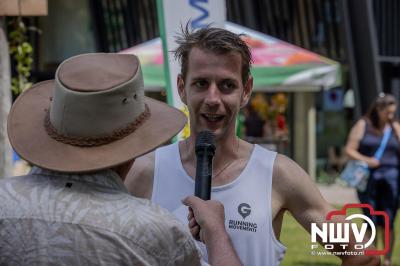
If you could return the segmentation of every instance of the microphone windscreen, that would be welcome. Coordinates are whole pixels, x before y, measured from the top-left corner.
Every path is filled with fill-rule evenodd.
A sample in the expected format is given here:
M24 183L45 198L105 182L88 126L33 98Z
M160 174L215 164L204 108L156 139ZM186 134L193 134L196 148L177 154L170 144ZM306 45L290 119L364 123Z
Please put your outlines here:
M195 147L201 147L205 145L207 146L211 146L215 147L215 135L209 131L201 131L198 135L196 139L196 142Z

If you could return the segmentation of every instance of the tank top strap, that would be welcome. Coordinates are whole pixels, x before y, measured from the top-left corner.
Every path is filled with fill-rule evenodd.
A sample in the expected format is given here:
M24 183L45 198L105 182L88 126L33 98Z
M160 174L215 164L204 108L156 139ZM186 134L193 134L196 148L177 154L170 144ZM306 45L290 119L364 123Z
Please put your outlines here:
M179 150L178 142L157 149L155 153L155 167L154 172L152 196L151 200L160 205L171 212L172 212L182 204L181 200L187 196L193 194L194 189L193 188L194 181L187 176L183 170Z
M273 168L277 153L273 151L267 149L255 143L255 145L252 158L253 160L249 166L251 166L252 176L257 179L258 182L264 182L267 187L267 193L271 193ZM262 172L264 174L259 174Z
M178 142L177 142L158 148L155 152L155 175L157 175L157 173L156 172L160 170L165 163L169 163L176 164L181 161L180 160L179 147Z

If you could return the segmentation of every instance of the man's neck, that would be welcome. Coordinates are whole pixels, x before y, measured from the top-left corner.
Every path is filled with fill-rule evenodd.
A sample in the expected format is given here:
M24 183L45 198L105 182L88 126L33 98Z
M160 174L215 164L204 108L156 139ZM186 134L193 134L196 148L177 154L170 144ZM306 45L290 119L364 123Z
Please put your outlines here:
M253 149L253 145L242 140L233 135L233 137L226 136L220 139L216 140L216 150L213 162L213 186L223 185L231 182L240 175L247 163ZM197 136L192 136L184 141L180 142L179 146L182 164L187 174L195 179L196 169L195 140Z
M217 169L228 162L239 158L240 139L234 135L226 136L216 139L215 145L216 147L214 158L213 160L214 168ZM195 164L196 158L195 153L195 149L196 135L191 135L185 142L185 154L182 154L184 158L181 158L182 160L189 161L193 164Z

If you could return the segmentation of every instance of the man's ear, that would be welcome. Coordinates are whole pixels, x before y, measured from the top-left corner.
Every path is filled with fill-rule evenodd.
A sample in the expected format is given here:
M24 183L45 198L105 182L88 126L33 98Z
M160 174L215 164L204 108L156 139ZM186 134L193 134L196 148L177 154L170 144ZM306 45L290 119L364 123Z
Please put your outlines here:
M244 88L243 93L241 98L240 107L241 108L242 108L247 105L248 102L251 96L252 91L253 87L253 77L251 76L250 75L247 81L245 85L244 83Z
M185 84L184 79L181 73L177 77L177 83L178 93L182 102L186 105L187 105L186 93L185 88Z

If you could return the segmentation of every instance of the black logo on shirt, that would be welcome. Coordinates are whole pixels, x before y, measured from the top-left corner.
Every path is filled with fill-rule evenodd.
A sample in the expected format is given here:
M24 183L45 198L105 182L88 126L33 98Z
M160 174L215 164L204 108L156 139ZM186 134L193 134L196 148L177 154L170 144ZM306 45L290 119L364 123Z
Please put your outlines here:
M256 232L257 230L257 224L252 222L241 221L235 220L229 220L229 228L232 229L248 231L252 232Z
M251 211L251 206L249 204L245 203L241 203L238 207L238 211L239 213L243 218L244 219L248 216L250 215Z
M229 228L232 229L255 232L257 231L257 224L249 221L229 220ZM244 219L251 214L251 206L246 203L242 203L238 205L238 212L242 217Z

